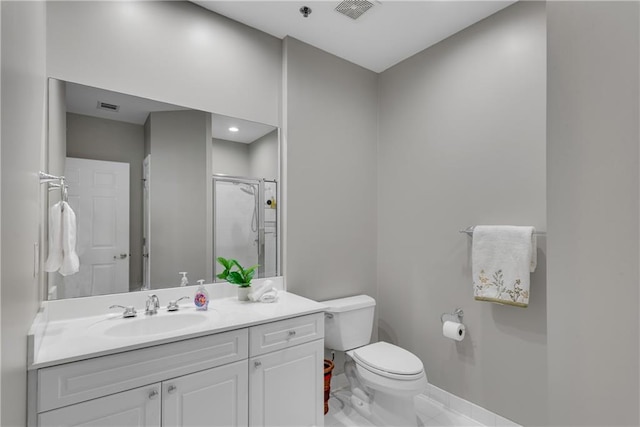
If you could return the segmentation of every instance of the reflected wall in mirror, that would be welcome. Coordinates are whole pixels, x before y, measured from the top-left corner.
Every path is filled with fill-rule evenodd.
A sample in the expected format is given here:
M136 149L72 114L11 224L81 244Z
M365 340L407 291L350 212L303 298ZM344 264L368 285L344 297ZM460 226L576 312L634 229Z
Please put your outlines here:
M48 173L66 176L69 204L75 213L77 221L77 252L80 259L80 272L65 277L56 272L47 274L49 300L179 286L182 272L187 272L190 285L201 279L211 283L216 273L215 257L236 258L244 265L261 264L257 277L278 276L279 251L278 224L279 135L275 127L82 85L49 79L49 134L47 152ZM47 200L50 207L60 199L59 192L51 192ZM41 258L46 259L48 245L45 241Z

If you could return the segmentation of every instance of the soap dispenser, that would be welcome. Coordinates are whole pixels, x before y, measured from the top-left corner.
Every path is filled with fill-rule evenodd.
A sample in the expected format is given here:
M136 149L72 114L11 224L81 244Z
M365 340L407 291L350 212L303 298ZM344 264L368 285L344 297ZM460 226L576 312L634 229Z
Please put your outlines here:
M196 309L204 311L208 309L209 299L209 295L204 286L204 280L197 280L199 285L194 298L194 302Z
M187 272L179 272L182 276L180 284L180 287L184 287L188 285L189 285L188 279L187 276Z

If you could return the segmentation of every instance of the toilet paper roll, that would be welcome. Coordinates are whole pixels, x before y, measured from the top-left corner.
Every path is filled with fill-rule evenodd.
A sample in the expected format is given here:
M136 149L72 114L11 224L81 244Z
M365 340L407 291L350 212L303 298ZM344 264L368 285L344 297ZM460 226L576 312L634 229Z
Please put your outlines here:
M458 341L462 341L465 336L465 325L457 322L449 321L445 321L443 324L443 335L448 338Z

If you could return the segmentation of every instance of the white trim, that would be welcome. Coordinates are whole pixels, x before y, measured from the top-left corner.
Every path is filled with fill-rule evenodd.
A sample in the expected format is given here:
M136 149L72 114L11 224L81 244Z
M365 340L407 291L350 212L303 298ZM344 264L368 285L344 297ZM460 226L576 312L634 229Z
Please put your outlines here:
M485 426L523 427L518 424L506 418L492 412L475 404L437 387L433 385L429 384L425 393L418 396L418 399L434 400L443 405L446 409L459 414Z

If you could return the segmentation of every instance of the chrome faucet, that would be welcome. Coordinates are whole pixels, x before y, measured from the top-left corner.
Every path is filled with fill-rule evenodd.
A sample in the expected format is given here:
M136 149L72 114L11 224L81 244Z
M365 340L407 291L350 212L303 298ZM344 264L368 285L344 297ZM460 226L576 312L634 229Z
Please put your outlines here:
M145 314L148 315L152 315L157 314L158 308L159 310L160 305L158 297L154 294L150 294L147 299L146 304Z
M136 317L137 313L134 307L135 306L126 306L118 305L117 304L109 307L109 309L120 308L124 309L124 311L122 315L123 318L127 318Z

